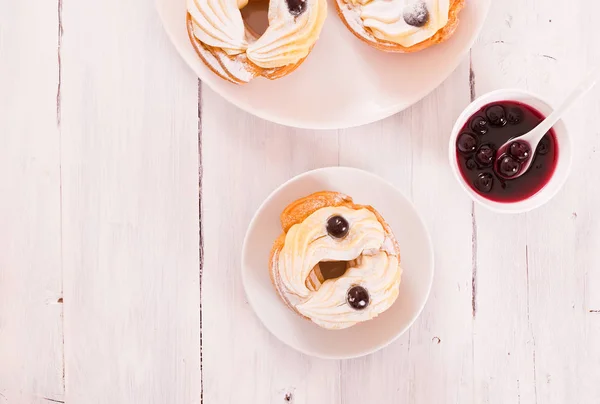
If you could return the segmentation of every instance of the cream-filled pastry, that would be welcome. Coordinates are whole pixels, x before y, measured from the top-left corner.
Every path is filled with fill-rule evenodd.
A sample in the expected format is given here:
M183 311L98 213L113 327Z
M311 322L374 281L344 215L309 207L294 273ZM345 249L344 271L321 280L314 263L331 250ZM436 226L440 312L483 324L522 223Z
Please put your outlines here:
M339 16L348 28L359 38L377 49L393 52L415 52L444 41L452 35L458 25L458 14L464 5L464 0L335 0Z
M292 202L281 214L281 222L284 233L276 240L271 251L270 268L271 279L280 297L294 311L325 329L343 329L374 318L389 308L397 298L402 273L399 246L389 226L373 207L354 204L350 197L336 192L322 191Z
M240 10L248 4L248 0L187 0L187 28L190 39L198 55L211 70L224 79L239 84L246 83L256 76L262 76L273 79L287 75L298 67L308 55L318 38L327 14L326 0L270 0L268 8L269 27L261 36L257 35L245 24Z

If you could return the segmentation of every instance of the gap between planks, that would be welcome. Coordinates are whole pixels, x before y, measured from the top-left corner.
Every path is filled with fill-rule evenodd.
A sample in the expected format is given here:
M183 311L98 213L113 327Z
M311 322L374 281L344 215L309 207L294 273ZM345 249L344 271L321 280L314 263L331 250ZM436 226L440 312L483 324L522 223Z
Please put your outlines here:
M63 397L66 397L66 368L65 357L64 306L63 302L64 288L64 280L63 271L64 267L63 252L63 200L62 183L63 179L62 170L62 139L61 120L62 116L61 105L62 67L61 51L63 34L64 33L62 16L63 6L62 0L57 0L57 18L58 22L57 33L57 71L58 69L56 100L56 122L58 134L59 176L59 221L60 243L60 297L56 302L62 305L60 314L62 322L61 337L62 335L62 350L61 354L62 362L62 383ZM60 401L47 398L43 398L49 401L59 402L64 403L64 401Z
M472 318L475 320L477 308L477 224L475 212L475 203L471 201L471 211L472 233L472 306ZM472 62L472 51L469 51L469 78L470 100L472 103L476 97L476 86L475 75Z
M199 309L200 331L200 403L203 404L204 395L203 370L203 362L202 319L202 281L204 257L203 228L203 219L202 190L203 176L202 153L202 82L198 78L198 95L197 99L198 130L197 136L198 150L198 195L199 217L199 221L198 225L199 229L199 282L200 304Z

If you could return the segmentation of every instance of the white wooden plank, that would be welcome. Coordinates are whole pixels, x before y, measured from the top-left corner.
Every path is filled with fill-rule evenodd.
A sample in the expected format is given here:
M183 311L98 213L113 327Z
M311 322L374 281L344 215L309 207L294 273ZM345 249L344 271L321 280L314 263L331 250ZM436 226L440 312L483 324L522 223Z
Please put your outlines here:
M600 260L596 251L600 243L599 191L595 188L600 138L595 122L600 103L598 90L568 115L567 122L576 138L574 171L564 190L546 206L527 215L501 216L472 205L454 182L446 162L447 137L455 117L468 102L469 65L466 61L442 87L410 110L376 124L335 133L289 129L254 118L232 106L208 89L204 89L203 136L205 262L202 293L204 403L260 402L322 403L402 402L419 403L596 402L600 396ZM86 402L199 403L201 396L197 144L197 82L164 37L150 1L66 2L62 54L61 131L57 126L58 54L58 3L46 2L25 5L0 0L0 94L0 137L0 263L0 403ZM239 274L239 254L246 226L257 207L273 188L294 175L313 168L341 164L368 169L390 180L412 198L431 232L436 250L436 278L430 301L411 331L382 352L357 360L340 362L312 359L285 347L264 329L245 301ZM588 0L576 3L509 0L495 3L482 36L472 53L476 94L506 86L528 88L557 103L589 65L600 64L600 49L590 45L600 5ZM62 254L64 261L64 302L61 306L61 154L62 158ZM64 305L66 394L63 379L62 310Z
M255 118L231 105L206 87L203 87L202 127L203 185L204 265L202 286L204 403L233 403L237 402L260 403L285 403L286 393L294 404L339 402L339 364L335 361L326 361L308 357L295 351L281 343L264 328L247 303L240 278L240 253L246 228L255 211L272 190L292 176L314 168L338 164L337 137L336 132L318 132L290 129Z
M63 10L64 32L62 52L63 79L62 94L63 233L65 330L66 397L67 403L199 403L201 399L199 265L198 150L197 79L181 60L163 32L152 2L141 0L127 1L87 1L65 2Z
M545 403L596 402L600 396L599 376L600 352L597 346L600 319L589 312L600 289L599 262L596 252L600 240L597 210L600 194L591 184L595 182L593 171L600 161L596 153L600 139L597 129L593 130L600 99L597 91L567 116L567 123L574 137L576 155L573 174L563 190L547 205L532 213L515 216L500 216L476 207L478 254L478 313L475 324L475 402L503 403L516 401ZM473 66L475 73L477 94L501 87L516 87L528 89L548 98L553 103L558 104L588 68L600 62L600 49L589 45L589 38L595 36L592 19L600 10L597 2L524 2L513 0L494 4L483 36L473 51Z
M46 399L62 400L64 394L62 347L61 262L59 133L57 127L56 97L59 73L57 55L58 23L56 2L36 0L31 2L0 1L0 119L0 403L47 403ZM37 35L30 35L34 26Z
M448 167L448 137L456 117L469 101L468 61L464 62L439 89L409 110L376 124L344 131L340 139L340 164L354 166L372 171L390 180L412 199L431 233L436 255L435 279L429 302L421 316L409 331L392 345L369 357L343 362L341 368L343 403L388 402L429 403L458 402L471 402L472 392L472 304L471 203L458 187Z
M443 252L455 265L446 264L441 268L459 269L459 275L450 271L439 277L440 283L432 295L435 301L457 316L448 316L428 310L416 327L416 337L409 352L407 338L368 358L344 362L324 362L303 356L280 344L260 325L245 302L239 276L239 256L225 251L241 249L245 226L258 206L271 190L294 174L316 167L341 164L368 169L393 180L410 196L412 180L420 182L446 166L447 135L440 128L452 126L453 114L460 112L460 103L446 111L442 107L458 93L468 102L468 67L464 65L444 87L414 109L378 124L341 132L339 143L335 133L303 131L280 127L252 117L229 105L210 90L204 90L203 133L205 268L203 277L205 402L235 402L244 398L252 402L277 402L289 391L294 392L294 402L304 402L313 396L320 402L360 402L366 398L432 398L465 396L470 392L471 318L471 204L453 183L448 171L431 186L449 189L451 196L444 204L444 208L455 206L464 212L441 222L437 245L450 239L457 248L444 248ZM428 366L412 367L409 362L431 356L456 369L450 376L440 369L434 379ZM416 191L426 213L442 203L423 187ZM420 122L421 110L436 114L440 119ZM431 321L437 317L449 319L438 328L431 329ZM247 366L231 377L230 370L236 362ZM424 169L413 174L414 162L422 160ZM441 296L446 294L455 300L450 307ZM377 375L369 378L369 388L365 388L364 374ZM425 382L416 389L415 374ZM448 350L438 343L436 337L448 345ZM246 341L239 344L240 329ZM224 322L222 318L234 318L235 322ZM445 389L431 389L441 383ZM414 156L410 149L414 146L418 151ZM453 288L445 289L446 282L450 282ZM461 350L453 348L454 343L460 344Z

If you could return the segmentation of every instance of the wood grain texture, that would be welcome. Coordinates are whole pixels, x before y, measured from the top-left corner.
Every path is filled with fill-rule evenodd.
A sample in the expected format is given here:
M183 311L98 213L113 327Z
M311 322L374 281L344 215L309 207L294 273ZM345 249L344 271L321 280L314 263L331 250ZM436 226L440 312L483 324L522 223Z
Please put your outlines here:
M509 216L497 215L479 207L475 209L478 239L478 312L475 323L475 398L488 403L524 402L539 403L591 403L600 400L599 318L588 310L598 303L599 259L595 251L600 245L600 218L596 212L600 196L592 184L596 183L593 172L600 162L597 152L600 136L595 121L600 109L600 90L596 89L565 117L573 138L575 157L572 175L561 192L545 206L528 214ZM557 105L591 67L600 64L600 48L589 43L589 38L596 35L591 16L600 12L600 4L594 1L558 2L551 7L545 2L511 0L494 4L485 30L472 52L477 95L499 87L519 87L535 92ZM569 41L563 41L565 31L569 33Z
M381 122L355 129L335 132L318 132L290 129L262 121L234 108L208 89L203 92L203 172L205 259L203 286L204 397L206 402L285 402L285 395L291 393L295 403L358 403L366 401L408 400L414 402L472 396L471 271L471 203L454 184L447 168L447 133L455 117L469 100L468 63L464 63L439 90L410 110ZM304 356L281 344L262 327L246 302L239 275L239 255L227 252L240 251L246 226L263 199L278 185L292 176L307 170L330 165L347 165L370 170L391 180L420 206L428 224L434 228L434 242L438 248L438 274L430 303L415 327L391 347L366 358L350 361L324 361ZM434 189L441 188L447 197L442 200L421 185L426 178ZM428 115L438 116L438 120L421 120ZM444 209L453 209L456 213L446 217ZM220 163L228 155L226 164ZM222 321L231 317L236 321Z
M180 59L162 31L151 0L24 2L0 0L0 404L63 403L262 403L327 404L392 403L531 404L597 403L600 398L600 220L596 172L600 162L600 133L595 122L600 111L600 89L595 90L565 117L575 142L573 173L562 191L547 205L526 215L498 215L472 204L453 179L447 161L447 141L453 122L472 97L497 88L516 87L535 91L556 105L590 66L600 65L600 49L593 40L600 4L592 0L573 2L531 0L494 2L485 28L470 55L442 86L412 108L378 123L341 131L310 131L287 128L252 117L203 86L199 105L198 81ZM245 299L240 277L240 254L245 230L256 209L271 191L290 177L308 170L333 164L367 169L391 181L416 204L432 236L436 257L436 274L430 300L411 330L384 350L357 360L329 361L307 357L282 344L262 326ZM199 209L199 179L203 198Z
M57 41L58 36L57 7L55 2L36 0L32 2L0 1L0 403L47 403L46 399L62 400L64 396L62 348L62 305L58 302L61 297L60 160L56 102L58 80ZM30 35L33 26L37 36Z
M240 279L240 253L246 227L259 205L274 188L292 176L313 168L338 164L336 132L316 132L290 129L255 118L229 104L207 87L203 87L202 130L204 259L202 286L203 316L203 337L204 403L223 403L244 402L255 403L284 402L286 394L290 394L295 403L338 402L340 397L338 364L332 361L316 360L289 349L270 334L260 323L248 305Z
M432 236L436 262L434 283L428 304L421 316L409 331L397 341L381 351L365 358L340 362L340 373L344 403L385 402L468 402L472 394L471 273L471 213L469 200L454 183L447 159L448 136L455 119L469 99L468 62L464 62L439 89L407 111L375 124L342 132L340 139L340 164L353 166L374 172L390 180L411 199L421 214ZM423 117L437 117L429 120Z
M63 227L66 403L199 403L201 399L198 198L198 147L197 80L181 61L162 30L152 2L141 0L126 2L113 0L65 2L62 15L64 30L62 52L62 123Z
M496 215L472 204L451 177L447 161L447 139L453 123L470 98L496 88L512 86L538 91L557 102L598 55L582 42L581 46L558 45L560 32L575 30L581 39L592 34L581 22L592 3L561 5L549 16L547 4L514 2L495 4L484 32L470 56L439 89L412 108L396 116L368 126L334 133L302 131L279 127L248 116L208 91L204 98L204 128L206 260L203 299L211 303L204 308L205 358L205 398L207 402L235 402L244 398L260 402L284 402L284 391L295 391L294 402L305 403L310 396L323 403L400 402L480 403L535 402L592 402L598 398L598 348L592 341L598 340L599 315L590 307L598 305L598 264L590 249L598 245L597 220L592 210L597 197L583 199L579 196L591 179L597 145L597 132L584 152L587 174L571 180L553 202L533 213L516 216ZM424 312L411 331L389 347L366 358L325 365L319 360L299 356L267 335L246 305L239 281L239 255L229 256L220 248L239 250L247 222L264 197L277 185L300 171L328 165L347 165L367 169L392 181L415 202L431 231L436 251L436 277L432 296ZM590 125L600 99L597 92L585 107L567 117L569 125L578 115L579 131ZM227 376L230 365L239 361L253 370L240 370L233 379ZM243 330L246 339L241 350L232 347L237 330ZM305 384L316 365L315 374L326 372L317 383ZM229 152L231 160L220 165L217 157ZM222 311L235 322L222 323ZM223 208L231 218L217 218ZM560 86L561 77L574 77ZM302 152L308 160L297 161ZM226 295L219 292L231 284ZM242 208L236 198L246 202ZM226 124L221 116L231 117ZM565 59L563 71L558 66Z

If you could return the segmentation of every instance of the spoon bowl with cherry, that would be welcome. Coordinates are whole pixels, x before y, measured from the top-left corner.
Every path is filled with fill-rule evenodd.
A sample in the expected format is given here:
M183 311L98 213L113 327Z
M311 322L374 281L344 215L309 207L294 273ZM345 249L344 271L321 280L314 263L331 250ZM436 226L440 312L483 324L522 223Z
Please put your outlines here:
M499 147L497 151L495 165L495 170L498 175L505 179L515 179L526 173L534 159L535 150L542 139L560 119L563 115L571 106L588 92L597 82L600 77L600 67L593 70L573 92L569 96L558 109L555 110L537 126L527 133L509 140Z

